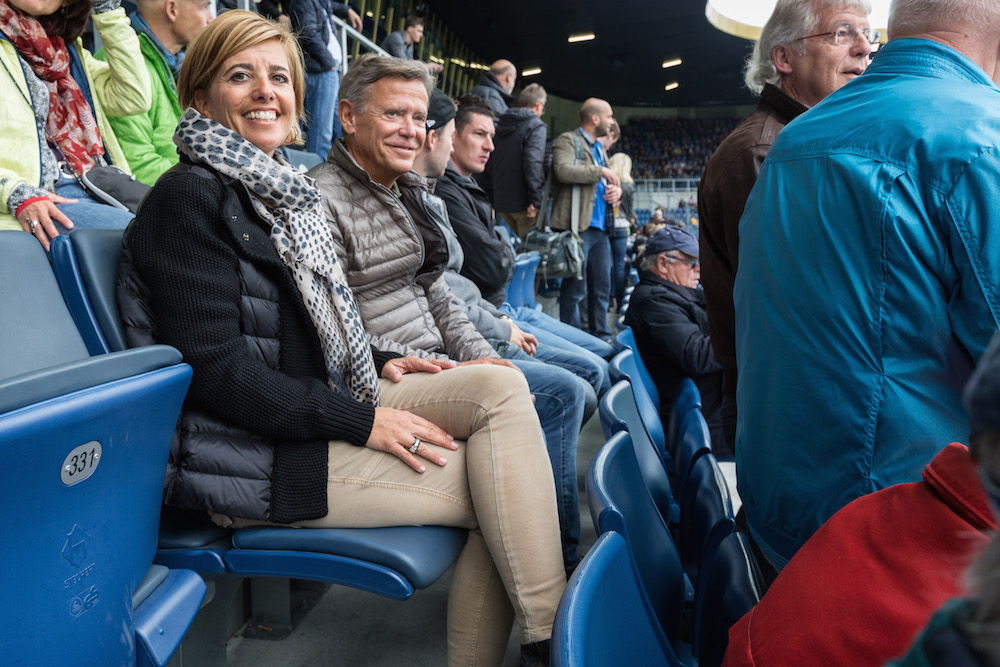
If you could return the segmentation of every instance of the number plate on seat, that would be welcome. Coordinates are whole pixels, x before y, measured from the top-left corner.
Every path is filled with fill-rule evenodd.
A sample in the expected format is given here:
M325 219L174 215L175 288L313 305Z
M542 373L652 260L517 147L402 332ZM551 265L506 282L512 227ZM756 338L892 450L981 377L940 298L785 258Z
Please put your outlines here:
M63 484L69 486L82 482L91 476L99 464L102 452L101 444L97 441L91 441L73 448L64 461L60 473L60 477Z

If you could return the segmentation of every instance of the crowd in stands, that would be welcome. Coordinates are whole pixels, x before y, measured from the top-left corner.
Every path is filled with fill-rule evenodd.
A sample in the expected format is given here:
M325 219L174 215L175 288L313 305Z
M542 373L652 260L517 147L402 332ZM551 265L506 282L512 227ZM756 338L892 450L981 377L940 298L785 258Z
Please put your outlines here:
M628 122L622 124L622 138L617 149L631 156L633 163L633 177L637 179L700 178L704 171L706 163L720 143L730 134L738 122L739 118L711 119L695 119L648 117L631 117Z
M891 42L869 68L875 42L867 0L779 0L775 13L796 37L765 27L746 77L761 103L746 119L634 118L619 127L609 102L593 97L580 104L580 125L553 138L551 168L545 163L545 91L535 83L516 93L517 68L498 59L469 95L452 100L435 88L431 67L412 59L424 22L413 16L382 42L396 57L361 56L340 82L333 15L360 26L360 16L345 4L304 3L288 14L299 35L250 11L230 10L212 21L202 0L141 1L129 17L114 0L75 0L67 13L25 0L0 0L0 58L8 63L6 133L13 146L0 157L0 226L33 234L43 246L69 228L126 227L118 293L133 345L164 343L177 347L195 371L168 471L166 504L209 512L224 527L267 522L317 528L442 524L471 530L452 583L448 630L451 662L497 663L514 617L521 628L522 665L547 664L552 621L567 580L581 560L576 451L580 429L609 388L610 310L623 306L628 261L641 275L626 317L666 407L684 378L696 380L716 453L735 456L745 511L739 520L773 588L735 629L729 665L773 639L747 630L798 622L803 644L825 639L809 604L821 573L847 568L876 582L872 590L825 591L831 609L849 608L882 585L891 603L918 587L922 600L864 612L883 627L879 645L837 632L844 662L897 657L944 599L958 593L961 570L984 548L996 522L967 449L957 443L970 437L981 464L1000 424L992 374L997 372L999 243L989 224L1000 167L991 149L1000 145L997 84L976 58L985 40L1000 53L1000 10L967 0L940 0L950 7L979 7L984 16L962 23L970 42L924 3L896 0L894 22L906 39ZM556 318L505 303L516 259L502 221L528 246L536 234L570 230ZM687 220L672 219L660 209L640 229L633 203L635 179L701 178L698 202L683 202ZM137 211L115 207L87 180L113 164L151 188ZM996 613L972 601L947 610L961 641L996 659L967 618L995 620ZM326 160L304 175L287 163L280 150L303 139ZM834 80L780 58L793 51L811 63L838 54ZM94 58L78 39L90 14L106 48ZM862 540L842 562L836 548L886 527L899 541ZM908 503L945 517L899 519ZM961 398L965 386L976 412L971 423ZM906 561L888 583L885 562ZM699 234L686 232L696 205Z

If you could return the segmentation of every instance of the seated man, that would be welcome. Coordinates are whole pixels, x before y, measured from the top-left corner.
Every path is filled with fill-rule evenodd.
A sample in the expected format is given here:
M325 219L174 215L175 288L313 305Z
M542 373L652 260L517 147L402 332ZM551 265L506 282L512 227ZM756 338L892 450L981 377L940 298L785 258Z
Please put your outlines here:
M803 546L780 573L759 603L729 630L730 641L724 663L725 667L803 664L879 666L902 654L936 609L948 599L963 592L963 572L983 550L998 527L996 517L981 483L976 458L986 474L995 479L1000 448L997 402L1000 385L1000 338L995 338L966 390L966 403L972 423L971 450L955 442L946 446L924 470L921 482L899 484L856 499L833 515Z
M511 247L495 230L490 204L485 192L471 177L483 172L492 151L493 121L490 108L483 99L473 96L463 96L458 103L451 160L435 186L434 190L447 206L448 225L460 242L465 259L459 266L460 272L477 286L486 300L503 311L523 330L537 339L539 347L531 352L543 361L557 364L571 370L590 382L599 397L611 386L605 358L611 356L611 347L604 341L529 308L514 309L504 303L505 293L504 286L510 279L514 256Z
M624 320L633 330L640 353L653 378L660 396L661 414L667 416L679 383L686 377L692 378L701 393L703 413L709 426L716 455L731 455L732 451L725 448L720 422L722 368L715 360L710 341L703 293L698 287L700 277L698 240L685 232L667 225L655 233L649 241L640 260L640 281L633 293Z
M173 134L182 112L176 92L176 82L188 43L213 19L211 0L138 0L136 11L128 16L138 37L139 45L151 83L151 106L147 112L129 116L109 116L109 122L137 180L152 186L162 173L178 162L177 148L173 141ZM94 55L105 61L105 52L103 48Z
M310 171L322 193L337 252L372 343L380 349L430 359L452 359L462 364L489 363L509 365L474 328L442 277L442 263L424 250L420 232L401 201L419 199L426 182L410 170L425 141L429 94L434 90L432 79L423 63L365 55L353 63L342 84L339 112L345 137L335 142L326 162ZM579 561L580 528L575 457L587 390L585 382L566 370L533 362L517 363L534 395L554 471L565 566L570 571ZM431 118L445 133L449 130L440 111Z

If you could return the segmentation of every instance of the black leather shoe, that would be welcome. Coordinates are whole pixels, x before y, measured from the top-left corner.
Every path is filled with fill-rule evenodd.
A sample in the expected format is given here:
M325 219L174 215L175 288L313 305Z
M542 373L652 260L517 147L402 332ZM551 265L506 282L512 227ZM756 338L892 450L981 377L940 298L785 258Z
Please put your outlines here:
M550 640L544 640L544 641L528 644L521 645L520 660L519 667L547 667L550 663Z

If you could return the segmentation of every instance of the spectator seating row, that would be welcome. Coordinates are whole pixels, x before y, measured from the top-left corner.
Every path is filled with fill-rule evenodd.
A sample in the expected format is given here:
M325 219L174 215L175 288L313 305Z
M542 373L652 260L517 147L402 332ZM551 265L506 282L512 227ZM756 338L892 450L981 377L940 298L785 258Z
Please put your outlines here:
M191 378L191 369L176 350L163 345L91 357L63 300L44 252L35 238L19 231L0 231L0 278L7 287L0 294L0 442L5 472L0 498L4 511L0 565L5 573L5 609L0 615L5 635L2 663L9 664L166 665L198 611L206 591L205 583L193 571L153 565L164 470L177 417Z
M609 441L595 459L587 476L588 501L599 534L611 531L623 536L644 604L625 612L634 618L648 608L649 616L659 623L642 649L657 657L647 664L719 665L725 650L729 627L761 597L760 574L744 536L734 532L735 522L728 486L710 447L710 437L700 409L700 397L692 381L685 380L671 407L664 450L659 449L649 436L650 430L665 430L647 421L660 419L658 411L642 413L637 404L637 394L645 390L635 362L638 354L627 348L611 362L619 371L628 366L633 380L618 380L601 402L601 420ZM574 600L580 599L575 587L589 585L585 558L579 578L574 577L557 618L556 645L558 651L583 650L578 637L575 643L568 625ZM627 335L620 337L622 344L632 342ZM683 619L693 617L693 630ZM662 651L661 638L670 649ZM648 639L645 628L639 634Z
M206 514L164 508L155 562L171 567L186 567L218 581L250 577L306 579L347 585L402 601L418 589L426 588L439 578L455 560L466 540L466 530L436 526L419 527L411 526L364 529L320 529L300 530L284 527L254 527L233 531L211 524ZM125 338L115 295L115 278L120 257L122 232L107 230L80 230L54 239L51 252L55 271L76 320L93 355L125 348ZM290 624L290 610L254 609L253 614L264 614ZM217 637L215 658L225 662L224 637ZM275 590L265 582L261 590ZM266 597L282 601L281 594ZM218 612L224 619L227 607Z

